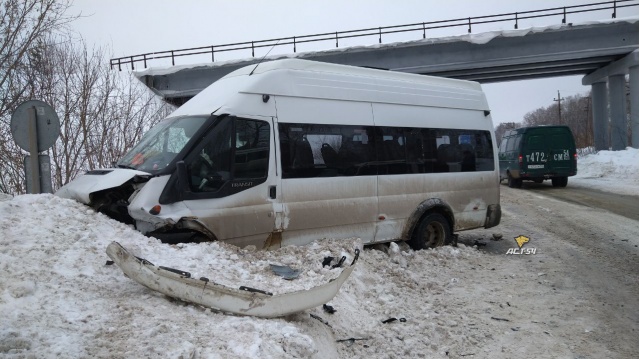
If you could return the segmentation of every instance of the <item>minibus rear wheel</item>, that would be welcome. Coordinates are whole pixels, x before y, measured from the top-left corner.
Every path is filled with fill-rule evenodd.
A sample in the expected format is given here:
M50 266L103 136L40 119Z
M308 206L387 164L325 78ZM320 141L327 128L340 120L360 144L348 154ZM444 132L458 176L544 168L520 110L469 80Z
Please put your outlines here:
M431 248L442 246L449 243L452 239L452 232L448 220L442 215L438 213L429 213L421 220L411 241L409 241L409 245L415 250Z

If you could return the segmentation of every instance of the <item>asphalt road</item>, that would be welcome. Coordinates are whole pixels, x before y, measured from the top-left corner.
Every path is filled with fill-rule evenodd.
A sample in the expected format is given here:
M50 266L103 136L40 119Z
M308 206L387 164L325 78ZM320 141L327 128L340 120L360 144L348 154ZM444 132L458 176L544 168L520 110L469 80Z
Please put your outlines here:
M564 188L558 188L552 187L550 181L545 181L544 183L538 184L531 182L524 182L520 190L538 193L564 201L592 208L596 208L603 209L622 216L639 221L639 196L632 196L615 194L587 188L572 186L569 181L568 186Z
M636 339L639 334L639 209L639 198L612 194L576 187L554 188L549 184L525 183L520 190L501 186L502 223L490 231L502 233L503 241L493 241L484 233L482 251L492 254L496 277L501 275L502 283L483 283L486 287L498 293L519 310L506 313L508 318L528 333L520 339L530 344L523 350L516 352L510 343L504 342L503 357L535 358L540 357L571 358L636 358L639 351L639 343ZM523 248L536 248L536 254L527 256L506 255L507 249L518 246L514 238L523 235L530 239ZM460 239L467 244L477 243L477 234L460 232ZM537 348L541 345L549 349L546 353ZM512 276L512 283L505 279L504 274ZM549 333L545 338L535 333Z

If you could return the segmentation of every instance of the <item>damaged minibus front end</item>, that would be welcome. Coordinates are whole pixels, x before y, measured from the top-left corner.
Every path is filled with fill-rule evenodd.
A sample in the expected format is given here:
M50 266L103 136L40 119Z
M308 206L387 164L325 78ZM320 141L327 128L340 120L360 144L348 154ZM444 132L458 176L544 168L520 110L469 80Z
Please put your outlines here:
M115 164L114 168L91 170L56 191L57 196L76 200L91 207L95 210L123 223L132 225L143 234L151 234L165 241L171 242L190 241L212 238L212 234L191 215L187 207L182 203L171 203L161 204L159 198L176 169L176 164L184 155L189 145L197 141L197 134L214 121L214 116L183 116L166 119L152 128L133 149Z

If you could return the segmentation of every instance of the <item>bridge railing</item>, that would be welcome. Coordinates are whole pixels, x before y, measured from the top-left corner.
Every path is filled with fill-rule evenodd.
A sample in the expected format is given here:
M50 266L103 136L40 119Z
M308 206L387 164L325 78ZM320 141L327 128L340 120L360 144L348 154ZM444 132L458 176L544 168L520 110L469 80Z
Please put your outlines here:
M116 67L121 71L123 65L130 64L132 70L135 70L135 65L141 63L145 69L150 61L171 58L171 64L175 67L175 58L195 55L210 54L212 63L214 62L216 53L246 50L251 50L251 56L255 57L255 49L292 46L293 53L297 52L297 45L304 43L334 41L337 49L341 40L362 37L376 37L380 45L382 43L383 35L410 32L419 32L425 40L427 30L447 28L465 27L470 34L474 25L505 22L513 22L514 29L518 29L520 21L535 18L561 16L563 25L567 22L567 15L607 10L611 12L612 18L616 18L618 9L622 8L639 6L639 0L614 0L578 5L510 13L416 23L409 24L324 33L233 43L147 53L110 59L111 70Z

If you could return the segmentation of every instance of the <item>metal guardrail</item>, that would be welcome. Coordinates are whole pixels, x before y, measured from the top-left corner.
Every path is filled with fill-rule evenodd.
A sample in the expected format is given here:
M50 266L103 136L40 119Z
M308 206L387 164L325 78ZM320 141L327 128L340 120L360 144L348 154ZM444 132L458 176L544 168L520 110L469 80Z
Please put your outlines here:
M149 61L170 58L173 66L175 66L175 58L179 57L206 54L211 54L211 61L215 62L216 53L251 49L252 57L255 57L255 50L260 48L292 45L294 54L297 50L297 44L327 41L335 41L335 47L339 48L339 41L350 38L377 36L380 45L382 41L382 35L407 32L421 32L422 38L426 39L426 30L457 27L467 27L468 34L472 32L472 26L481 24L505 22L514 22L514 29L518 29L519 21L527 19L557 16L562 16L562 24L566 23L567 15L581 13L608 10L612 10L612 18L616 18L617 10L621 8L639 6L639 0L616 0L571 6L550 8L538 10L445 20L372 28L278 38L191 48L147 53L111 59L110 64L112 70L116 65L118 70L122 71L122 65L131 64L131 70L135 70L135 63L142 63L145 69Z

